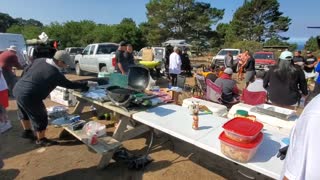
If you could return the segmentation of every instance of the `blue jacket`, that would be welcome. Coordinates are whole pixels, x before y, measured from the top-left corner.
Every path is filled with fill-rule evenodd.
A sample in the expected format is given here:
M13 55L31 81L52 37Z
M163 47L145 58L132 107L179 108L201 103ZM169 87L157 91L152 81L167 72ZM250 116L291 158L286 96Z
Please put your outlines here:
M319 73L319 76L318 76L316 81L319 85L320 83L320 63L318 63L315 69L315 71Z

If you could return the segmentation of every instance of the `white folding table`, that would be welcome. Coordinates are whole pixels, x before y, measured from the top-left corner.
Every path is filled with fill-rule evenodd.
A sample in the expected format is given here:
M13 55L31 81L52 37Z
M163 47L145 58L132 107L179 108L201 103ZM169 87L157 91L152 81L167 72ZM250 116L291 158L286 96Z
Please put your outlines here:
M171 104L163 105L141 112L134 113L132 118L144 124L194 145L231 161L233 161L221 153L220 148L220 141L218 137L223 130L222 125L229 120L228 119L215 116L208 114L199 114L199 130L192 130L192 124L193 120L191 115L188 112L187 108ZM253 159L252 159L247 163L237 163L243 166L272 178L279 179L283 164L283 161L277 158L276 155L280 147L284 146L286 145L280 141L289 136L287 131L283 132L277 128L273 127L269 125L265 125L263 130L264 138L262 143Z

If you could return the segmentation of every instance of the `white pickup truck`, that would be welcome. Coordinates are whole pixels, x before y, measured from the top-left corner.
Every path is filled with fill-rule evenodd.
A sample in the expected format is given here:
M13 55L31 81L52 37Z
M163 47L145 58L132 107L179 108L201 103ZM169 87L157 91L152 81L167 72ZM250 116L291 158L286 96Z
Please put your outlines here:
M76 55L75 58L75 64L76 74L79 75L83 75L83 71L95 73L103 72L107 72L112 73L114 70L116 63L115 53L118 48L118 44L114 43L97 43L95 44L91 44L86 47L81 54Z

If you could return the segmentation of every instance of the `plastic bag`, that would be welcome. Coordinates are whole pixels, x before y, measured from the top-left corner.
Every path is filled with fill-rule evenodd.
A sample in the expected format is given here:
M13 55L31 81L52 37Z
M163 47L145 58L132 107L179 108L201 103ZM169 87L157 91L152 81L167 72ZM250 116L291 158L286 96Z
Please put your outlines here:
M95 134L99 137L106 135L106 127L105 125L94 121L89 121L91 122L86 123L83 128L83 131L89 136L95 135Z
M47 113L50 119L53 119L67 116L68 115L67 110L68 112L68 108L64 106L53 106L48 108L47 109Z

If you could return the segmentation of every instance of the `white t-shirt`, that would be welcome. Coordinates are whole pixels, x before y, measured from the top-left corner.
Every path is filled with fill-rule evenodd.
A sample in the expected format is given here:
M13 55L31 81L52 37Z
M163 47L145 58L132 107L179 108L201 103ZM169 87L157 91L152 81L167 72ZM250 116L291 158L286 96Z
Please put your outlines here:
M247 90L251 92L263 92L261 91L267 92L263 87L263 80L261 79L256 79L256 80L248 85Z
M6 81L3 76L2 72L2 68L0 68L0 91L2 91L8 89L8 87Z
M175 52L174 52L170 55L169 60L169 73L172 74L180 74L181 72L181 64L182 64L181 60L180 55Z
M320 95L318 95L307 105L300 117L297 121L295 126L291 133L289 149L288 149L282 174L282 178L284 176L291 180L320 180L320 145L319 141L320 135L320 109L319 111L320 103Z

